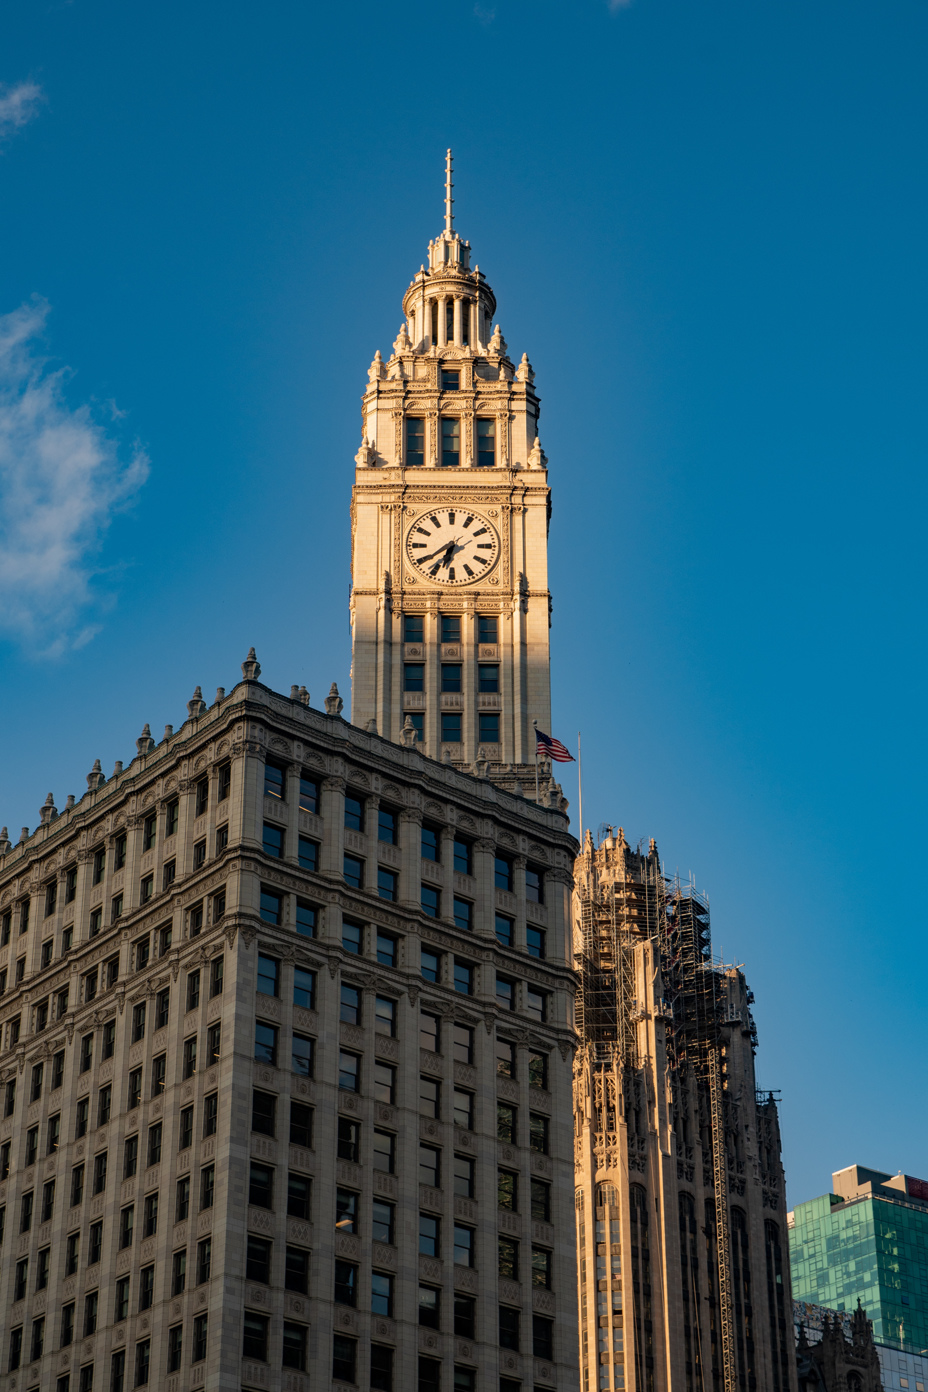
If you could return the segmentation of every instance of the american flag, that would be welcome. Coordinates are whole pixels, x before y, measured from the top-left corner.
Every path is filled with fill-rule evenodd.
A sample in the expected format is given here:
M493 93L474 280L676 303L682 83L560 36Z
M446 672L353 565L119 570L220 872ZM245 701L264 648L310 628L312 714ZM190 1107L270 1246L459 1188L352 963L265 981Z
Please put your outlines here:
M542 756L558 762L574 762L574 758L559 740L540 731L536 728L536 756Z

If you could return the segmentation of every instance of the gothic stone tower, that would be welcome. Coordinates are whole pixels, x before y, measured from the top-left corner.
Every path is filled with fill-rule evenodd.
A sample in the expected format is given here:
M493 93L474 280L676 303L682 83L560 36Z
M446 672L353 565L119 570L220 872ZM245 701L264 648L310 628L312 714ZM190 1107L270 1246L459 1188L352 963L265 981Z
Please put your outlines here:
M545 458L537 436L539 405L527 356L514 368L498 326L491 332L496 298L453 225L450 150L447 158L445 229L429 244L428 259L403 296L404 321L387 363L376 352L363 401L363 435L352 498L352 721L397 741L414 727L423 753L467 769L482 759L493 781L513 789L518 781L534 781L534 720L545 730L550 727L549 610L546 551L550 501Z
M581 1392L795 1392L797 1384L792 1329L784 1180L776 1102L755 1090L752 998L740 969L712 964L707 901L692 887L664 877L654 841L647 852L629 848L620 829L595 848L590 837L575 865L575 947L582 979L575 1009L580 1042L574 1065L576 1192L580 1277Z

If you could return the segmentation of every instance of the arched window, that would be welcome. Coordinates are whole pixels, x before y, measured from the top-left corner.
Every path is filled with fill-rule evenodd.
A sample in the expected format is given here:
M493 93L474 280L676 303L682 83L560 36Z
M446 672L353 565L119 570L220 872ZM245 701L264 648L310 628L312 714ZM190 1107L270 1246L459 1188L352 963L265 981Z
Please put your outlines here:
M768 1219L764 1224L768 1322L772 1355L772 1372L773 1392L786 1392L789 1385L787 1357L787 1327L784 1284L783 1257L779 1228L776 1222Z
M744 1210L734 1206L731 1210L731 1257L734 1304L734 1325L739 1384L743 1389L753 1385L755 1373L752 1310L751 1275L748 1225Z
M846 1384L847 1382L847 1392L863 1392L863 1386L861 1377L856 1371L852 1371L847 1374Z
M651 1282L647 1191L639 1185L632 1185L629 1192L630 1206L630 1236L635 1338L634 1356L635 1366L635 1386L642 1392L654 1392L654 1359L651 1296Z
M678 1199L681 1269L681 1290L683 1306L686 1392L694 1392L703 1385L700 1352L699 1312L697 1227L695 1202L692 1196L686 1193L679 1193Z

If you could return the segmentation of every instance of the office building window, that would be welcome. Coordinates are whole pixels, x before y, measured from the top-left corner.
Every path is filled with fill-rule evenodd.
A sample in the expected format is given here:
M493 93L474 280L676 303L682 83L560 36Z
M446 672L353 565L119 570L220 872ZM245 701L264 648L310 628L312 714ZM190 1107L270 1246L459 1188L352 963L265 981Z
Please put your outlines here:
M441 728L441 743L462 743L462 718L460 712L442 712L440 716Z
M477 418L477 467L494 467L496 462L495 420L487 418Z
M425 423L424 418L406 417L406 467L424 467ZM406 641L417 641L407 637Z
M480 743L499 744L500 717L498 713L480 712L478 716L478 739Z
M458 467L460 462L461 421L459 417L443 416L441 420L441 463L443 467Z
M440 917L441 891L433 885L422 883L421 888L421 904L422 910L427 916L435 918Z
M423 979L433 983L439 983L441 972L441 956L423 947L420 951L420 971Z
M296 903L296 930L299 935L312 938L316 935L317 917L317 908L306 901L298 899Z
M421 644L424 640L424 616L420 614L405 614L403 618L403 641L410 644L415 643Z
M474 995L475 968L471 965L455 959L454 966L454 990L459 993L470 995Z
M316 871L318 867L318 855L319 847L318 843L301 835L298 839L298 858L301 867L311 871Z
M379 898L394 902L398 899L398 873L379 867L377 885Z
M260 895L260 916L262 920L274 925L280 925L282 921L282 896L264 886L261 886Z

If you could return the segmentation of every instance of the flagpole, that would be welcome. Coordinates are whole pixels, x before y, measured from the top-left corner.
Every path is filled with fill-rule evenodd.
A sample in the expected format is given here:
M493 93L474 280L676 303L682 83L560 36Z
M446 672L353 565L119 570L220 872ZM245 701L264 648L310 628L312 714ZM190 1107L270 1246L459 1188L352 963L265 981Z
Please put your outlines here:
M536 796L535 800L537 806L539 799L539 786L537 736L537 721L533 720L532 724L536 731L535 744L535 786Z
M582 852L583 844L582 807L582 757L581 736L578 730L578 789L579 811L579 828L580 834L579 838Z

